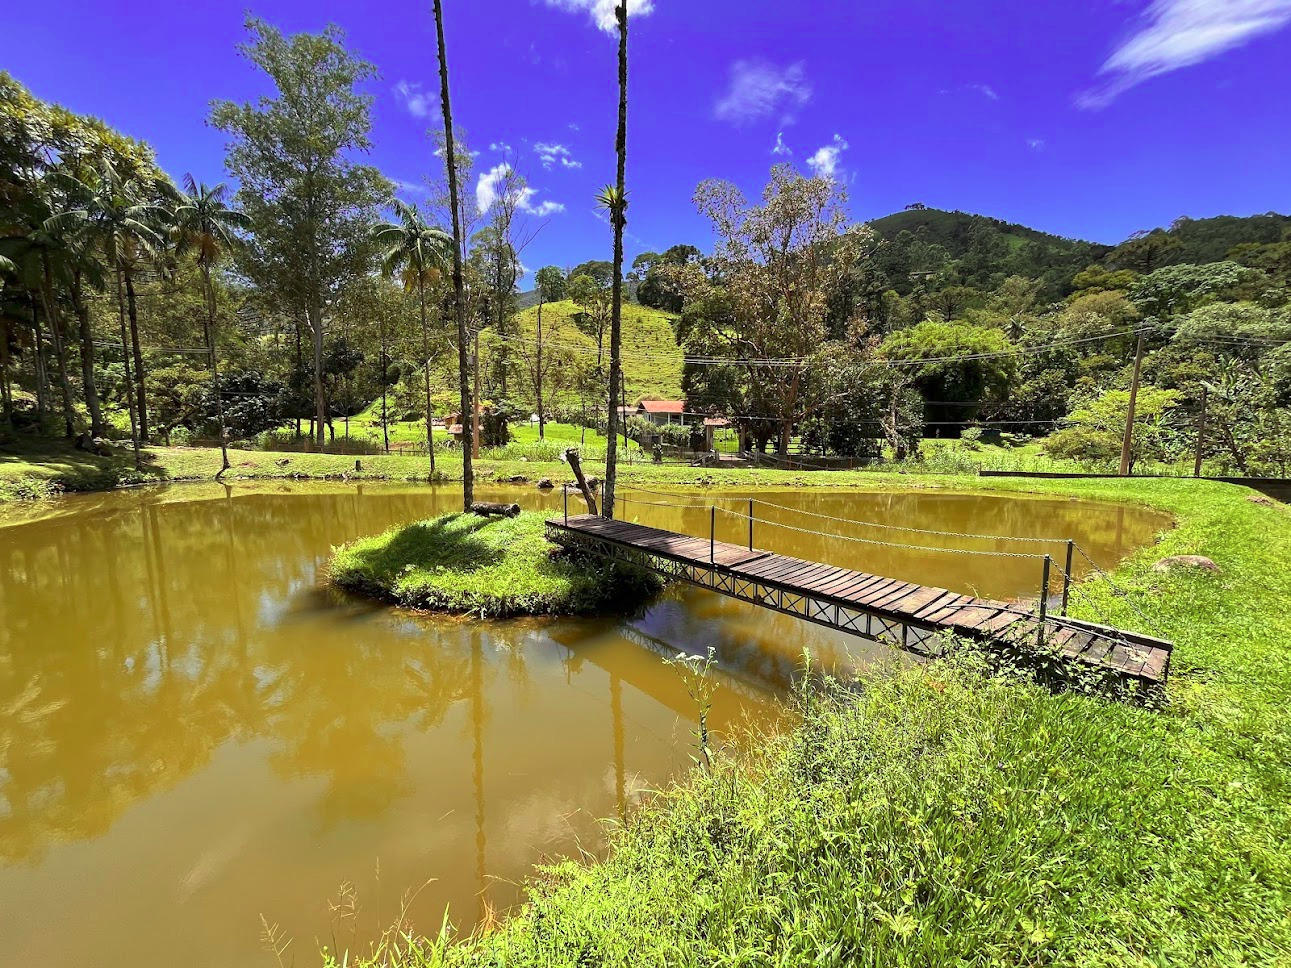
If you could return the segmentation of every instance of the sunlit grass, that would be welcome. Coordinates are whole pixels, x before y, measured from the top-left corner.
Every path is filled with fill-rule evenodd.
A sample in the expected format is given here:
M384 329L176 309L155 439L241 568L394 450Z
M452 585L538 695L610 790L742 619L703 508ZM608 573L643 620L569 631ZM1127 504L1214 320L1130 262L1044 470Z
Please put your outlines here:
M562 552L545 537L545 515L528 511L514 518L452 514L391 529L382 535L362 539L335 551L329 568L332 581L341 587L403 606L497 617L525 614L574 614L594 612L613 605L619 610L637 604L663 586L655 576L593 558L574 557Z

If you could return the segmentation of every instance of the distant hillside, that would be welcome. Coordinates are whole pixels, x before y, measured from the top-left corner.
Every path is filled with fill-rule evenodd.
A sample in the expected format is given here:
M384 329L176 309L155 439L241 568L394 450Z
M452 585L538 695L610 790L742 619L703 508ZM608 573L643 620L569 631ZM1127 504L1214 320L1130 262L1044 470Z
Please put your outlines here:
M1265 214L1245 217L1233 216L1219 216L1201 219L1179 218L1164 232L1182 246L1171 255L1172 262L1202 264L1226 259L1235 247L1246 244L1268 244L1281 241L1291 229L1291 216L1270 212Z
M1065 238L1020 225L966 212L924 208L903 210L868 223L885 243L874 259L892 287L903 294L911 291L926 273L953 274L960 283L982 289L994 289L1004 277L1015 274L1044 279L1046 296L1057 299L1069 291L1072 277L1087 265L1103 260L1113 247L1085 241Z
M623 303L622 348L627 394L631 402L645 395L671 399L680 399L683 353L675 338L674 319L671 315L632 303ZM582 311L577 304L567 300L543 305L544 343L578 347L579 358L594 365L596 360L596 336L579 330L574 317ZM517 317L526 339L533 340L536 330L537 310L536 306L522 310ZM607 326L605 336L605 355L608 363L609 332ZM521 397L529 404L528 393Z
M1012 248L1028 241L1062 250L1097 244L1061 237L1021 225L970 213L927 208L904 210L867 223L884 239L893 239L903 231L922 233L927 240L945 246L953 258L960 258L971 246L975 232L986 230L1005 238ZM1112 246L1099 246L1107 251Z

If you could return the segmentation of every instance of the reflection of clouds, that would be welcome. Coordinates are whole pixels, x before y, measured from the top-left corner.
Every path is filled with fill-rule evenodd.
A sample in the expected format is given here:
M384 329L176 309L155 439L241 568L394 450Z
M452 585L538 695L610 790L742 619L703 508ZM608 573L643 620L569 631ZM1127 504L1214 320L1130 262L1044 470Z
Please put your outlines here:
M624 784L623 792L627 808L638 807L659 788L650 783L643 774L633 771L625 771L623 780ZM609 764L603 777L604 793L611 798L617 796L617 775L613 764Z

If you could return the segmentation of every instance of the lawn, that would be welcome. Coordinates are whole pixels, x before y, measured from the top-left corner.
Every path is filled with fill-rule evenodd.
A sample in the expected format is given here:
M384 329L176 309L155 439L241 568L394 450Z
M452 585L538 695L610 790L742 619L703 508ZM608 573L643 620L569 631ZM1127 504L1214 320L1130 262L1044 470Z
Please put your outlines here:
M602 560L559 554L545 536L545 515L527 511L514 518L486 518L460 513L392 528L384 534L362 539L335 551L329 567L331 581L343 588L401 606L493 617L544 614L582 614L637 605L662 587L663 582L650 573L620 568Z

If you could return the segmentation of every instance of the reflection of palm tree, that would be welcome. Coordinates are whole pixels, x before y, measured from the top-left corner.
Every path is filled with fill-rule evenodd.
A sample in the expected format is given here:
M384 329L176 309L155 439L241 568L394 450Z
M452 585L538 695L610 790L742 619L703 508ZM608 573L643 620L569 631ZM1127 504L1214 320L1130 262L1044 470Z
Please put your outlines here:
M478 895L480 907L479 919L482 923L487 917L488 907L486 897L486 848L483 733L484 729L484 707L482 665L482 647L479 634L477 630L472 635L470 670L471 716L473 745L473 776L476 805L476 851Z

